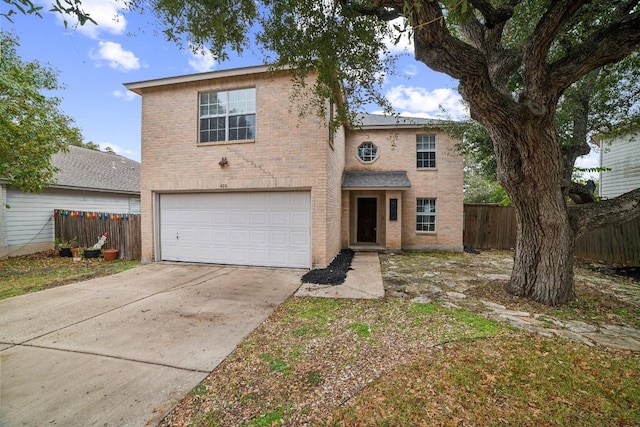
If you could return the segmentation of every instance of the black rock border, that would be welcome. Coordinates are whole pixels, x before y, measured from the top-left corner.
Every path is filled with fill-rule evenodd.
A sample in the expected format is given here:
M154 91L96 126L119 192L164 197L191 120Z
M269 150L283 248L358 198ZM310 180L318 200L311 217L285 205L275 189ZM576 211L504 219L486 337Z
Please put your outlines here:
M302 283L309 283L327 285L338 285L344 283L348 271L351 270L351 263L355 254L353 250L349 249L342 249L326 268L311 270L302 276Z

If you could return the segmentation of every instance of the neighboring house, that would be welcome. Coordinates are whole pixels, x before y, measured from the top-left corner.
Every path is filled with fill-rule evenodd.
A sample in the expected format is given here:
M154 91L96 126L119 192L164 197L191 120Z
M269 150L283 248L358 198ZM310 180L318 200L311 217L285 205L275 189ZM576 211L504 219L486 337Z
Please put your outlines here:
M32 253L53 248L54 237L54 209L81 211L122 213L140 213L140 163L122 156L70 145L69 151L55 154L52 158L52 162L59 170L55 176L55 184L40 193L26 193L0 180L0 257L12 256Z
M300 117L301 107L290 99L293 89L289 72L271 73L263 66L167 78L125 84L127 88L142 96L142 262L165 260L229 264L305 268L326 266L342 248L351 247L378 250L427 249L462 251L463 218L463 169L461 157L454 153L455 141L440 131L438 121L366 115L362 117L362 126L356 129L343 128L331 136L326 121L312 115Z
M599 185L600 190L599 194L602 199L606 199L613 198L632 190L640 188L640 132L633 133L610 139L603 139L599 141L600 149L600 166L611 170L600 172Z

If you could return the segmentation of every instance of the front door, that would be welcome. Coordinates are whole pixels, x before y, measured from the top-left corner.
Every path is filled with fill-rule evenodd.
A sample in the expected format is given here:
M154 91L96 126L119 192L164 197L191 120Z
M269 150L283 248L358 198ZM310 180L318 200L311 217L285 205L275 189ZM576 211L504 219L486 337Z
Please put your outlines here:
M357 242L363 242L374 243L376 242L377 220L377 198L358 198L357 213Z

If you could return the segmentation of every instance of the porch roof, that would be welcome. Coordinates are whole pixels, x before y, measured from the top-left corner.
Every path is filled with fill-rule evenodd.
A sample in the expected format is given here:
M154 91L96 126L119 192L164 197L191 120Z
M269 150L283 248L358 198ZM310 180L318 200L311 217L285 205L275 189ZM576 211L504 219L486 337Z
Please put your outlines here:
M411 187L406 171L345 171L343 177L342 184L342 188L347 189L402 189Z

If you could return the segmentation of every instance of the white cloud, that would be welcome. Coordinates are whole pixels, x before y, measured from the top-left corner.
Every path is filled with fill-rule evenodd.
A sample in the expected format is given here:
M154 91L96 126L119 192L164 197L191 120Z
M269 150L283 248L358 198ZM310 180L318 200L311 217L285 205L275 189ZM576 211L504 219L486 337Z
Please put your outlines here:
M394 54L406 52L413 53L414 51L412 32L409 27L408 31L400 33L393 27L398 27L401 29L405 29L405 18L401 17L387 23L393 32L393 37L385 37L385 43L388 49ZM395 42L396 37L400 36L397 45Z
M395 86L388 90L386 95L388 100L396 111L404 111L403 115L407 115L416 117L447 118L458 120L469 118L469 110L462 100L460 94L452 89L445 88L430 90L421 87L401 86Z
M130 51L124 50L120 44L118 43L106 41L100 41L98 51L90 53L91 58L99 62L105 61L111 68L123 71L130 71L139 69L141 65L139 59Z
M583 156L576 158L576 166L582 168L596 168L600 166L600 154L592 150L588 155Z
M82 10L90 16L97 24L90 22L86 22L83 26L79 25L76 17L68 15L55 14L57 18L61 23L65 19L70 26L75 28L79 32L90 38L97 39L101 33L105 32L116 35L123 34L126 29L127 22L122 12L127 10L126 3L116 0L83 0L81 4Z
M600 167L600 152L598 146L591 145L591 151L588 155L577 157L575 164L576 167L587 169ZM582 175L584 179L590 179L599 180L599 172L583 172Z
M460 95L454 90L445 88L441 88L430 91L424 88L418 87L412 87L400 85L393 87L387 91L386 96L393 107L396 111L404 111L403 115L419 117L435 117L457 119L464 119L469 117L468 107L464 104Z
M125 100L126 101L131 101L136 98L136 94L133 92L126 90L128 91L118 90L114 90L112 93L113 96L117 98L121 98Z
M416 65L411 64L406 67L404 71L404 74L409 77L413 77L417 75L418 73Z
M191 51L190 54L190 58L188 61L189 66L196 72L205 72L210 71L217 65L217 61L209 51L204 49L200 49L195 52Z

